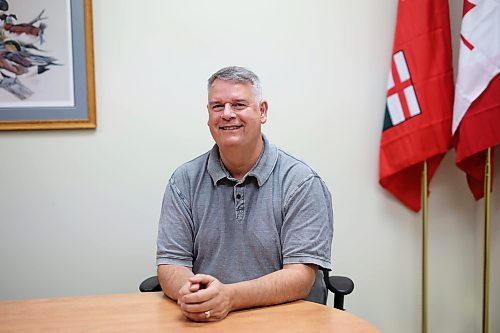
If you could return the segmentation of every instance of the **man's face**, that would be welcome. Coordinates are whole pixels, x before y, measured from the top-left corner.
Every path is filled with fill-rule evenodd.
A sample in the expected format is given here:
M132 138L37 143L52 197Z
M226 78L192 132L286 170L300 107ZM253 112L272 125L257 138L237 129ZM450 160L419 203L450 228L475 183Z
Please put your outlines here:
M208 104L207 106L209 115L208 124L212 136L217 144L221 148L240 147L242 148L249 147L261 138L261 125L265 123L267 119L267 101L257 102L251 84L220 80L216 79L212 84L208 93Z

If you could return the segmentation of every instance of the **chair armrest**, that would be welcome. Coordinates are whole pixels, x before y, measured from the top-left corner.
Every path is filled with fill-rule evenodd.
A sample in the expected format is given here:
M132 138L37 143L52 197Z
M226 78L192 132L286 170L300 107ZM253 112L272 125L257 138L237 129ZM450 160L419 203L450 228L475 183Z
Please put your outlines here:
M155 292L160 291L162 290L157 276L153 276L146 279L140 284L139 289L142 292Z
M350 278L342 276L329 276L328 279L330 286L329 288L333 293L338 294L346 295L350 294L353 290L354 288L354 284L352 280Z
M341 310L344 310L344 297L352 292L354 288L354 283L350 278L342 276L329 276L329 271L325 269L322 269L324 277L324 279L327 289L334 293L334 307Z

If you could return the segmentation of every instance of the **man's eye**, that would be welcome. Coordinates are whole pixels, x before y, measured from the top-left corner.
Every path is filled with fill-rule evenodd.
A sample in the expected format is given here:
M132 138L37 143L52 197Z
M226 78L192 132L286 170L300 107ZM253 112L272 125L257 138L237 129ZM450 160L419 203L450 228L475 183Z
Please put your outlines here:
M238 110L243 110L248 106L245 104L241 103L237 103L233 105L232 104L233 109Z
M222 105L213 105L212 107L212 111L219 112L224 110L224 106Z

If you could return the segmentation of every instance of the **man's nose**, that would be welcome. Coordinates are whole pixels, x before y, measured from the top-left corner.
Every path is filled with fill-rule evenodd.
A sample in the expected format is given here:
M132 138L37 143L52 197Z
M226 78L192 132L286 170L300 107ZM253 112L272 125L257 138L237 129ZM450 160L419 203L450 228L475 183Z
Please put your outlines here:
M233 117L234 115L232 108L232 105L230 103L226 103L224 106L224 109L222 113L222 118L225 119L229 119Z

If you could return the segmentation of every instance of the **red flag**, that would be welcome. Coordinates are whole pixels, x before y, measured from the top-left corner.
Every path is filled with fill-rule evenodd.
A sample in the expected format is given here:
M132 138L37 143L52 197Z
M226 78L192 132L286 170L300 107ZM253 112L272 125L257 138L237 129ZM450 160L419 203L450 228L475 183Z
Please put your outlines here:
M423 161L428 160L428 180L432 178L445 153L451 148L451 126L453 95L453 78L450 33L448 0L414 0L410 1L400 0L398 4L398 10L391 66L389 74L386 109L380 150L379 173L379 183L409 208L415 211L420 210L421 177Z
M485 0L480 1L476 0L470 1L464 0L464 15L462 20L459 65L456 87L453 115L453 126L456 154L456 164L466 173L469 186L476 200L484 196L484 177L485 153L487 148L500 144L500 8L497 1Z

